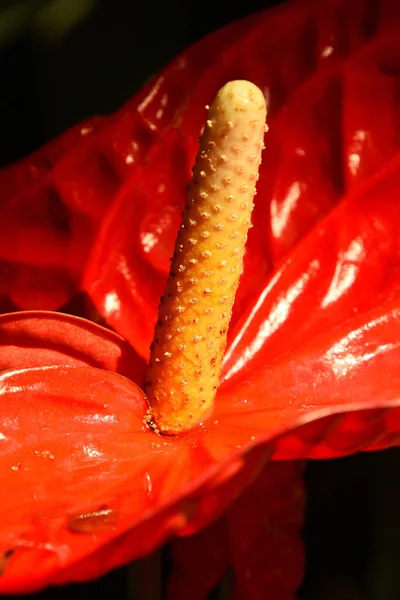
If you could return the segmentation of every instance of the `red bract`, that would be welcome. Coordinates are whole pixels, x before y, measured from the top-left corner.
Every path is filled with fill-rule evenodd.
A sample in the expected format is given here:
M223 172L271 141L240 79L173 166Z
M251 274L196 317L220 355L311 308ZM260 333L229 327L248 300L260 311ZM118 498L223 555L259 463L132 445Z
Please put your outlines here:
M273 463L263 470L267 459L324 458L397 445L399 433L399 260L397 192L400 174L396 129L396 62L398 43L388 26L396 26L395 2L382 2L373 15L362 0L350 3L336 1L320 8L310 1L235 25L214 41L212 65L206 69L208 40L189 51L190 61L176 62L141 95L91 137L58 160L53 175L68 208L96 224L114 195L101 227L85 274L85 286L101 314L132 344L90 323L70 317L33 313L2 317L0 334L10 347L0 355L3 402L0 477L9 494L3 501L0 546L3 555L0 591L23 591L49 584L93 577L150 551L172 534L188 535L205 526L231 505L217 526L226 531L216 567L199 593L211 588L228 565L234 563L239 597L261 598L267 583L273 598L291 598L301 576L302 554L298 538L303 502L299 462ZM270 98L270 128L245 267L225 361L224 375L212 417L197 431L175 438L157 437L142 425L146 401L135 383L142 384L144 361L134 353L147 357L159 297L164 284L183 197L204 116L203 108L221 84L233 77L247 77L265 88ZM47 247L57 246L49 219L46 215ZM43 178L36 205L47 215ZM177 575L170 585L177 599L184 588ZM267 545L270 569L257 564ZM81 267L80 233L73 265ZM37 264L49 257L38 245ZM259 527L264 517L273 521L272 529ZM281 574L290 549L292 560ZM231 503L249 485L246 495ZM209 532L202 533L205 548ZM75 231L85 223L78 218Z
M182 535L196 531L214 518L259 474L269 456L286 459L336 456L395 445L399 438L400 375L398 265L399 258L395 193L399 173L397 160L378 175L370 186L347 198L300 243L263 292L263 304L275 307L266 319L261 310L253 312L251 327L243 328L237 347L229 346L228 355L236 358L237 370L226 371L212 417L197 430L174 438L160 437L144 428L143 419L147 406L140 388L119 373L140 381L143 364L120 337L81 319L46 313L21 313L1 318L2 337L11 345L2 367L18 367L1 373L1 387L3 399L1 479L9 493L3 500L0 545L8 561L0 581L2 591L28 590L49 583L93 577L116 565L145 554L176 531ZM303 327L292 343L286 331L303 296L307 297L309 316L302 310ZM342 260L349 245L363 248L363 260ZM242 359L240 338L253 333L246 347L259 350ZM277 350L273 357L267 348L273 333ZM313 295L307 295L310 281L317 286ZM320 242L325 238L331 242L329 253ZM250 370L250 360L266 357ZM311 329L319 318L319 331Z
M395 154L397 149L395 92L398 49L395 25L397 16L394 3L381 3L375 15L363 2L349 4L338 2L320 9L302 6L300 11L292 7L290 28L276 27L280 15L251 28L236 46L231 45L209 73L200 80L190 102L184 109L179 131L169 130L150 156L148 164L135 174L126 190L121 192L106 220L90 263L86 282L91 296L106 319L133 343L140 353L147 356L159 296L162 292L185 194L184 186L190 175L188 168L193 160L198 132L202 124L201 109L225 78L249 77L268 90L272 115L253 222L255 226L250 235L244 274L237 298L231 335L232 345L225 362L228 374L244 368L251 373L333 322L325 309L334 299L336 314L347 320L350 310L359 310L347 302L346 287L354 276L354 293L364 286L364 301L368 302L367 272L363 283L356 283L357 264L364 260L373 263L373 247L376 240L360 220L361 215L337 213L337 220L358 219L361 238L353 239L345 227L331 238L320 231L321 242L311 241L315 249L323 243L316 256L281 265L271 283L267 276L270 266L279 262L282 256L354 185L372 173ZM197 589L199 599L216 583L230 563L230 541L212 529L181 543L183 564L171 583L171 598L187 597L188 587ZM263 598L264 578L253 574L253 582L245 581L242 588L253 598ZM214 556L204 550L204 540L214 549L222 545L220 559L205 563L205 556ZM324 253L327 271L331 253L331 272L321 277L317 262ZM286 269L298 272L298 279L280 288ZM268 590L275 597L286 597L284 583L280 592L271 584ZM130 213L134 228L125 229L119 225ZM315 312L312 296L319 293L321 304ZM388 244L386 252L397 256L397 245ZM286 529L282 518L275 525L277 531ZM286 40L287 33L295 31L299 38ZM256 298L264 279L267 291ZM273 566L260 572L270 579ZM261 516L265 508L260 499L258 509ZM372 211L365 220L370 223L375 219ZM151 282L150 288L140 285L141 281ZM297 586L292 580L287 594ZM381 290L382 298L389 292L386 288ZM268 293L271 286L275 288L271 298ZM358 212L363 210L361 197ZM295 534L290 542L297 544ZM277 486L271 477L270 486Z
M381 305L372 280L370 290L378 305L364 311L358 294L352 295L356 315L272 361L267 359L263 368L250 374L245 369L221 385L212 418L196 431L176 438L162 438L144 428L143 419L147 405L139 388L117 372L140 378L140 362L122 339L93 324L71 317L39 313L22 313L1 318L2 333L11 346L4 367L24 362L25 367L2 372L1 383L3 402L1 479L9 493L3 499L0 545L8 561L0 582L2 591L28 590L49 583L97 576L111 567L144 554L174 532L186 534L197 530L220 512L258 474L271 452L277 457L338 456L363 449L373 449L395 444L398 438L399 400L399 308L396 296ZM380 270L393 265L381 251ZM120 365L133 364L131 374ZM319 237L317 230L308 238Z

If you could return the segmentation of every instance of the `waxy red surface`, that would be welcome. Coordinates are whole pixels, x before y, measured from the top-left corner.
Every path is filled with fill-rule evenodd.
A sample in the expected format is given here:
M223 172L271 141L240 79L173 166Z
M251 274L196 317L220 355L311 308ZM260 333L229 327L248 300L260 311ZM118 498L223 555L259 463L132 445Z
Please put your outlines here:
M3 296L20 308L57 308L83 287L107 324L124 337L72 316L33 311L0 317L1 363L0 479L4 493L0 518L1 592L29 591L48 584L89 578L150 552L175 532L183 536L204 527L227 508L228 544L238 583L237 592L255 599L266 582L263 578L246 579L245 571L260 572L256 551L243 556L240 519L262 516L267 502L248 514L239 495L248 486L259 485L267 497L286 468L291 469L300 512L304 503L295 460L338 456L397 445L400 433L400 335L398 190L400 181L398 134L399 13L395 2L332 1L325 7L301 1L239 23L190 49L116 114L71 132L0 176L2 220L8 224L0 245ZM269 100L269 126L254 219L214 413L194 432L174 438L156 436L144 427L145 398L140 390L158 303L168 271L168 263L205 113L204 108L225 80L244 76L261 86ZM301 576L302 550L297 549L299 522L286 530L291 496L281 493L275 518L279 541L273 556L293 550L292 576L278 582L273 576L281 563L264 572L276 598L291 598ZM271 458L289 460L288 464L268 463ZM249 486L247 505L256 497ZM245 531L260 530L256 522Z

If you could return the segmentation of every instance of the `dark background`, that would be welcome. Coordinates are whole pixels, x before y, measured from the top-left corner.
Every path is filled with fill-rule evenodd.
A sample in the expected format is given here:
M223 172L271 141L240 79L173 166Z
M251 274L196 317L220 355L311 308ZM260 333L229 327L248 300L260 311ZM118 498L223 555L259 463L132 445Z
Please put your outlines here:
M113 112L137 90L142 84L186 46L227 22L276 3L272 0L248 0L244 3L215 0L166 0L162 2L150 0L58 0L60 9L46 17L46 6L52 6L51 0L0 0L0 165L4 165L32 151L63 130L84 118ZM64 31L62 25L65 18L61 5L82 7L82 3L88 6L86 15Z
M241 2L174 0L169 2L108 0L0 0L0 165L5 165L29 153L74 123L91 116L112 113L151 76L187 45L227 22L276 3L272 0L248 0ZM400 596L399 566L400 562L400 458L397 449L382 453L356 456L347 459L310 463L306 475L309 499L304 535L307 546L307 566L305 582L300 593L300 600L398 600ZM42 600L78 600L89 597L136 598L135 571L121 568L97 582L48 590L36 596ZM213 597L224 598L217 591ZM142 600L154 600L150 595Z

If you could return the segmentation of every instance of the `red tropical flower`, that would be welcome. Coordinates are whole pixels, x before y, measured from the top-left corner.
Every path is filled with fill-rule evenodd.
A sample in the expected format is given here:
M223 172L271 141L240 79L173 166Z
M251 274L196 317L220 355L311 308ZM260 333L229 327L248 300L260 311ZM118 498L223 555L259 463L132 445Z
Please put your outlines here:
M3 337L10 343L2 373L4 466L4 487L11 491L2 512L3 591L31 589L45 584L95 576L117 564L144 554L172 533L189 534L213 519L256 476L269 456L282 459L338 456L364 449L377 449L398 443L398 233L396 228L398 171L394 106L396 39L385 32L396 13L387 16L391 3L382 3L380 13L368 21L363 2L337 3L320 13L312 4L294 4L288 13L276 11L270 20L249 21L238 42L230 44L190 97L195 81L187 87L187 110L171 110L180 129L170 128L147 151L149 163L138 164L116 199L103 224L84 281L101 314L143 355L147 355L159 295L178 222L177 215L186 181L176 177L177 165L191 166L201 122L201 108L225 79L245 76L269 88L271 100L270 156L258 192L271 200L257 209L221 386L212 420L196 433L161 441L142 426L144 395L118 373L142 384L143 363L126 343L108 332L73 318L38 314L2 317ZM68 152L59 162L61 187L65 181L85 203L91 197L81 180L105 190L103 169L81 172ZM80 156L96 163L98 155L106 156L108 138L98 135L85 147L79 145ZM282 260L281 256L341 197L343 201ZM265 82L265 62L276 54L276 47L288 49L280 63ZM343 63L335 61L376 35L376 40ZM234 544L241 585L245 580L240 545ZM136 211L133 231L125 227L131 211ZM120 172L131 162L121 149ZM283 40L292 38L295 30L300 40L283 46ZM334 29L337 10L342 14L340 28ZM271 49L256 44L271 38ZM291 29L278 26L290 17ZM235 506L226 517L234 523ZM272 278L267 274L272 263L276 265ZM116 120L107 131L119 131ZM342 125L344 145L337 135ZM146 198L145 212L137 214ZM230 537L241 531L234 525ZM108 191L105 204L115 191Z
M186 182L189 178L200 122L195 120L195 107L207 102L207 92L223 81L223 77L251 77L260 84L268 84L272 110L266 155L262 167L254 225L250 237L244 274L239 291L234 319L243 315L234 346L242 348L241 357L227 355L226 364L231 373L244 368L250 357L249 373L261 368L270 346L269 360L341 318L346 319L350 308L339 290L357 271L354 261L371 260L364 252L364 238L371 234L366 230L358 241L349 239L333 251L330 275L331 296L327 303L337 305L333 321L323 305L313 326L313 294L322 296L328 280L314 288L313 266L319 264L310 259L311 268L273 297L282 297L277 306L262 293L257 304L257 290L270 289L269 271L301 236L353 188L396 154L395 127L394 73L397 53L396 28L397 9L392 2L380 2L378 13L371 16L364 2L350 4L338 2L323 7L324 15L313 5L291 6L291 17L297 24L295 46L299 55L283 58L285 68L279 70L281 55L276 50L277 45L293 50L293 41L286 41L287 28L277 26L281 14L250 29L199 82L191 104L184 106L176 128L168 131L150 155L148 164L141 167L120 195L107 217L90 262L86 282L90 294L105 319L127 337L140 353L147 355L158 302L169 266L168 260L178 224ZM186 597L189 587L197 589L199 599L219 580L231 559L229 536L221 537L229 523L224 516L223 521L192 538L177 542L178 566L171 584L171 598ZM322 236L321 254L328 258L333 240ZM133 227L125 230L119 225L128 215ZM277 70L260 71L265 63L278 65ZM248 307L253 296L260 320ZM259 592L265 588L262 576L257 582ZM284 323L293 307L295 312L290 323ZM314 28L317 33L306 44L306 38ZM266 510L261 499L258 514ZM300 487L294 477L293 492ZM266 567L259 574L271 576ZM337 236L347 237L344 228ZM219 547L219 560L214 560Z
M272 332L278 348L283 336L287 350L270 359L267 336L251 360L266 355L264 366L250 371L248 362L221 385L212 419L195 432L173 438L161 438L145 429L142 420L147 406L138 387L114 372L118 370L140 382L141 364L123 340L89 322L55 314L25 313L2 317L3 338L11 345L4 354L2 372L3 418L2 441L4 456L1 475L8 494L4 500L1 545L8 562L0 582L3 590L31 589L44 584L94 576L115 565L147 552L172 532L189 533L206 524L257 474L272 451L275 458L327 457L397 444L398 434L398 304L396 264L398 257L396 229L396 162L375 179L375 185L343 201L298 247L272 278L263 306L288 307L288 297L301 278L301 288ZM359 262L351 283L336 300L324 307L321 301L332 287L332 275L342 264L340 259L352 240L362 240L366 259ZM303 327L291 341L285 333L301 312ZM260 332L260 310L244 333ZM305 301L312 309L306 319L302 305ZM241 359L240 342L231 355ZM318 321L325 326L311 337ZM132 374L125 365L138 365ZM330 250L320 244L324 238Z

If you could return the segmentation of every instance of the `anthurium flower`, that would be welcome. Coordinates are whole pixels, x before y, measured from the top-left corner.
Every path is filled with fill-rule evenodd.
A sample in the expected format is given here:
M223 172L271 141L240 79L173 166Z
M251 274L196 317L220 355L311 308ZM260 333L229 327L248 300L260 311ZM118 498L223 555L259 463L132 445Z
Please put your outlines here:
M137 384L142 385L144 363L121 338L93 324L65 315L30 313L3 316L0 323L6 350L0 379L3 400L1 477L4 489L10 491L3 499L0 539L3 570L0 583L2 592L34 589L47 584L95 577L109 569L151 551L173 533L184 535L197 531L221 513L261 472L269 458L291 459L333 456L395 445L398 439L399 399L398 343L397 212L398 158L348 196L311 232L278 267L251 313L242 315L245 325L234 333L228 345L222 381L210 416L205 416L201 425L177 436L160 436L147 426L147 400ZM293 577L286 595L298 584L302 550L293 553ZM282 496L275 509L275 524L289 524ZM281 468L264 472L267 489L282 477ZM349 247L362 248L362 261L344 259ZM298 544L298 521L288 530L289 540ZM236 563L245 564L241 546L234 544ZM275 553L287 547L287 536L278 536ZM283 583L275 574L273 590ZM246 574L239 570L240 585L246 581ZM237 535L240 530L234 525L230 535ZM235 519L234 506L227 519ZM272 338L277 352L269 350Z
M265 364L264 369L230 383L229 379L220 386L212 418L196 431L178 437L161 437L146 429L142 423L147 406L138 387L114 372L125 352L133 353L119 337L97 326L65 315L26 313L2 317L3 340L9 340L11 348L4 356L18 358L18 347L24 353L24 367L2 372L1 379L3 401L2 420L2 481L9 494L3 498L1 545L7 561L0 583L2 591L27 590L44 584L96 576L105 570L150 550L173 531L189 532L204 524L235 496L236 478L222 485L241 465L239 457L246 450L247 460L254 459L248 484L270 454L283 458L338 456L364 449L377 449L398 443L398 296L388 274L395 272L393 260L399 253L387 253L387 239L397 239L378 230L373 241L382 278L371 278L371 304L366 308L350 288L345 296L352 302L354 316L339 322ZM396 229L396 200L385 191L395 183L393 171L380 178L370 195L348 198L324 223L333 240L341 235L342 212L346 210L353 235L357 237L367 221L382 223L386 214L386 222ZM319 231L311 232L300 257L318 249ZM42 339L44 368L38 366L39 347ZM253 445L269 442L265 448L247 454ZM203 480L216 470L211 487ZM219 465L221 488L214 490ZM378 291L386 291L386 300L382 303ZM78 328L82 328L83 342L79 344ZM365 262L359 265L359 274L365 272ZM190 493L192 485L202 489ZM388 280L389 289L381 283Z
M325 17L319 16L316 25L320 37L316 57L330 66L306 79L279 110L280 82L269 90L276 115L271 122L267 155L259 186L259 200L250 237L244 274L239 291L234 319L242 317L232 349L233 361L228 350L225 362L229 377L249 363L249 373L261 367L269 340L263 345L264 338L271 336L271 361L280 350L276 348L275 327L301 295L304 304L299 305L299 319L289 325L286 336L295 339L315 289L302 296L303 284L301 280L288 289L275 308L264 293L257 298L257 286L261 289L263 276L311 226L343 196L343 190L349 190L378 168L396 153L393 101L393 79L385 66L392 62L397 43L395 33L384 35L391 3L381 3L372 28L363 28L363 3L350 6L339 4L324 7ZM198 85L191 105L181 119L180 132L170 130L150 156L148 164L132 178L130 186L123 190L107 218L89 267L88 288L98 307L110 323L131 340L143 355L147 356L148 342L151 338L158 300L168 268L168 258L178 223L185 180L181 173L188 173L186 157L195 152L190 145L200 123L193 118L194 108L218 80L223 72L246 73L251 61L244 67L231 47L225 61L216 65L211 74ZM181 568L173 578L171 598L185 597L188 589L185 585L195 586L200 598L216 583L230 563L229 541L220 534L227 526L219 524L193 538L179 543ZM332 289L339 288L339 282L351 277L353 256L357 243L350 242L338 268L331 267L337 280L332 279ZM264 308L265 312L256 325L246 303L253 294L256 311ZM214 552L203 552L206 542L209 549L223 545L218 560L211 560L205 564L205 556L215 557ZM135 230L127 229L125 241L119 225L130 214ZM341 32L335 30L334 9L341 11ZM358 49L347 62L339 61L352 49ZM151 281L151 294L141 285L141 281ZM293 343L282 336L282 351ZM259 593L263 588L263 578L257 581ZM266 275L264 280L268 291L270 282ZM373 42L362 47L363 42L372 38ZM319 332L321 319L312 334ZM242 53L248 48L242 39ZM240 357L235 350L241 347L243 351ZM326 238L326 249L333 241ZM339 135L343 130L343 146ZM259 349L260 363L256 358Z
M295 458L302 456L315 456L320 457L354 451L358 449L380 447L396 443L396 426L395 413L391 412L390 417L381 412L372 410L371 414L359 415L351 419L344 419L341 425L336 428L336 439L334 434L332 443L329 438L330 432L329 428L338 423L336 419L320 422L307 426L293 433L288 432L291 427L302 422L295 419L292 425L293 410L297 416L309 413L308 417L302 417L310 420L331 412L343 412L349 408L348 404L354 408L384 406L396 406L396 376L392 377L394 368L393 364L396 354L395 338L384 338L390 333L382 324L389 322L393 329L392 334L396 328L396 306L387 303L382 313L376 317L376 323L371 316L364 312L368 309L375 310L378 304L374 305L372 299L370 305L366 299L366 293L360 300L360 306L354 297L359 290L358 285L353 286L363 268L360 264L364 259L371 265L371 249L363 253L365 242L363 237L361 243L362 249L355 259L353 250L359 242L363 224L357 211L353 212L350 208L347 212L342 212L336 220L328 221L327 227L319 230L319 237L310 233L309 251L311 245L314 249L320 242L321 232L327 233L327 239L337 243L337 248L334 247L328 258L327 263L331 265L324 270L324 255L323 248L310 263L310 252L302 254L304 262L296 262L297 274L290 267L290 262L296 254L290 256L287 270L282 262L278 267L274 277L268 284L259 298L255 312L242 304L237 305L241 307L237 312L237 328L232 330L234 343L228 345L225 373L225 381L220 390L217 400L223 407L224 401L223 389L229 389L230 384L231 395L238 394L236 390L240 389L239 398L235 406L239 411L242 407L241 401L247 400L246 405L250 400L251 409L260 410L257 416L258 424L258 431L263 430L259 437L255 435L256 440L249 439L251 443L258 441L274 442L272 447L276 449L274 456L288 458ZM101 284L106 288L104 307L107 317L116 317L114 325L121 330L126 328L126 334L132 343L144 355L148 352L145 341L147 335L142 335L137 328L140 323L140 319L126 319L123 328L118 321L120 313L125 314L130 309L135 316L136 311L132 310L132 306L136 307L136 305L124 301L131 296L132 290L136 288L134 296L139 297L144 308L140 315L152 315L154 320L156 309L154 302L155 296L151 293L143 299L143 291L140 287L141 283L139 278L131 277L126 298L121 291L124 287L107 283L113 280L105 277L100 277L96 280L94 268L92 274L88 276L88 286L94 285L91 291L95 291L95 285L99 284L98 288L102 293ZM125 546L120 538L116 543L118 548L111 561L109 557L113 551L109 546L102 556L89 559L80 569L75 569L74 576L78 578L91 576L99 572L96 568L96 559L100 560L107 556L107 562L103 569L111 566L149 549L154 540L144 549L135 549L136 554L125 553ZM272 239L271 249L274 249L274 239L283 244L278 243L277 248L270 253L275 262L280 256L299 236L307 230L309 226L317 217L312 215L303 221L297 216L298 221L302 226L290 232L289 242L281 233L287 231L275 222ZM82 530L89 524L90 532L97 526L97 530L102 529L104 522L109 526L111 522L115 523L117 519L107 504L103 504L92 511L73 513L73 518L80 523L84 523ZM303 313L313 310L313 294L314 288L308 286L309 281L316 283L316 288L322 293L316 298L319 300L326 289L338 288L341 293L336 292L336 297L333 293L334 299L319 305L315 317L309 324ZM372 153L372 166L365 160L365 155L371 157L368 151L364 153L365 147L361 145L362 140L357 138L356 150L351 154L362 157L362 165L368 164L367 171L375 168L377 163L386 158L394 151L394 144L389 144L383 153L380 149L376 161ZM22 555L21 548L24 547L25 558L29 543L29 539L25 544L17 544L18 550L7 548L4 554L4 564L6 564L9 578L12 565L18 569L22 567ZM36 579L34 585L41 585L45 582L66 580L71 576L66 566L60 577L58 570L58 576L54 575L59 566L49 562L46 567ZM381 173L378 179L368 181L368 186L377 193L382 193L386 204L386 196L391 186L395 184L393 177L393 171L389 170L385 173ZM341 245L340 234L338 230L340 222L355 216L355 229L350 231L350 224L347 240L350 244L350 252L345 253L349 249ZM378 297L386 301L392 292L396 290L394 283L392 288L388 283L382 284L383 277L377 282L372 282L371 290L372 297L376 292ZM159 259L159 264L165 264L168 255L156 240L157 244L148 244L145 250L151 261L154 257ZM396 253L396 249L392 247L393 253L386 248L387 256L382 247L382 240L378 240L377 249L377 262L382 259L385 266ZM368 223L374 222L375 217L378 223L385 222L385 215L375 213L375 201L367 204L368 208L366 218ZM119 274L126 280L132 268L130 261L117 260ZM256 386L260 396L260 390L268 390L269 395L265 405L260 404L261 399L253 401L249 390L255 391ZM389 385L383 390L377 388L375 376L383 378L384 373L390 373L392 379ZM252 420L245 409L241 415L243 419L242 428L252 430L255 425L255 414ZM355 179L364 174L357 163L357 158L350 163L350 179ZM318 200L315 205L317 209L317 216L327 210L337 200L333 192L318 211ZM342 324L339 313L344 304L337 303L340 297L348 302L346 307L350 310L344 312L343 323L347 323L346 327ZM302 309L297 312L299 316L297 320L290 322L292 306L296 307L297 299L300 298L298 306ZM272 351L268 354L269 339L278 340L278 349L275 356ZM328 329L332 328L331 337L322 335L318 337L321 332L321 327L325 327L325 316L327 320ZM37 558L37 549L41 546L37 542L38 536L35 542L30 542L35 549L28 560L33 560L33 557ZM288 324L288 331L292 332L294 328L292 324L296 324L296 333L293 342L287 334L284 326ZM235 418L231 416L231 428L235 430L239 428L237 413ZM46 553L49 547L47 533L45 532L42 539L42 548L46 547ZM360 322L352 321L349 325L350 316L358 311L360 315ZM334 382L330 389L331 395L327 397L327 391L324 387L323 383L328 381L330 383ZM275 215L279 214L279 199L270 205L274 207ZM162 143L170 137L178 134L172 131L167 133ZM265 299L268 306L274 310L266 311L262 314ZM162 250L158 254L149 252L153 246ZM191 526L186 531L192 531L200 526L199 521L195 527L192 522ZM278 434L279 430L286 433L283 437L274 438L274 434ZM307 299L308 305L306 311L301 303L302 299ZM389 227L387 232L389 240L395 234ZM291 219L284 221L292 226L296 223L296 219ZM314 335L319 342L314 342L314 348L309 340ZM322 406L326 412L315 412L317 406ZM274 369L280 367L283 374L279 377ZM148 262L146 258L144 273L149 273ZM363 354L361 349L365 349L365 343L371 352ZM185 142L191 149L192 142L188 136ZM93 550L93 546L84 550L88 556ZM229 451L233 451L233 446L225 439ZM367 278L364 271L365 280L360 276L361 286L363 290L363 283ZM334 279L329 271L331 267L338 280ZM348 391L344 386L349 385L349 380L354 387L352 392L351 385ZM393 217L388 209L386 216L389 220ZM347 281L346 285L341 288L338 282ZM376 436L375 444L366 442ZM361 390L364 390L362 397L363 403L359 403ZM168 531L180 529L179 524L176 528L171 526ZM326 54L335 54L336 48L331 47L332 52ZM192 117L195 113L192 107L192 112L186 113ZM263 240L262 230L257 240ZM265 253L261 252L261 260L265 260ZM364 380L360 377L367 372L369 373ZM369 397L365 400L365 391L368 390ZM239 441L238 446L242 445L238 439L233 435L233 440ZM257 297L257 289L253 289L252 293ZM300 323L300 332L297 336L297 327ZM148 179L145 178L141 180L148 185ZM201 523L205 523L208 519L203 517ZM104 241L106 239L104 229L102 233ZM155 241L149 236L146 241ZM286 351L283 342L288 342ZM182 131L184 123L188 121L182 119ZM126 252L122 254L122 259L126 258ZM110 216L107 226L113 220ZM286 422L285 428L282 425L282 420ZM258 244L254 243L255 249L259 248ZM166 273L165 266L160 271ZM346 426L350 430L346 436ZM15 584L15 580L10 584L10 588ZM268 412L267 421L263 420ZM119 529L114 537L118 538ZM386 180L386 184L377 184ZM307 266L304 274L301 270ZM278 385L274 386L274 381L278 381ZM259 460L258 469L263 460ZM209 78L210 85L215 85ZM244 388L240 387L245 380ZM356 45L361 41L358 37ZM161 228L162 232L169 228ZM373 238L372 245L377 241ZM194 152L195 146L189 152ZM235 495L231 493L230 500ZM185 528L180 530L185 534ZM101 543L107 543L104 538ZM387 272L383 266L383 273ZM305 289L305 296L301 295ZM247 294L243 294L245 301ZM386 365L386 372L382 365ZM362 379L366 383L361 385ZM214 516L217 512L211 511ZM334 308L338 307L336 314ZM331 407L335 402L337 406ZM365 30L363 35L368 35ZM135 256L134 251L130 256ZM242 449L235 448L238 452ZM77 529L74 524L72 529ZM350 200L348 206L352 206ZM291 215L294 211L288 211ZM247 256L251 256L250 250ZM301 277L297 278L301 271ZM258 372L255 378L254 372ZM167 535L164 529L163 535ZM76 554L75 559L80 558ZM102 274L107 271L106 267ZM370 336L368 339L367 330ZM324 27L320 27L323 32ZM321 181L325 180L321 176ZM312 185L308 188L312 190ZM178 222L176 218L176 228ZM353 234L356 241L354 243ZM299 404L302 400L304 404ZM314 86L318 89L318 85Z

